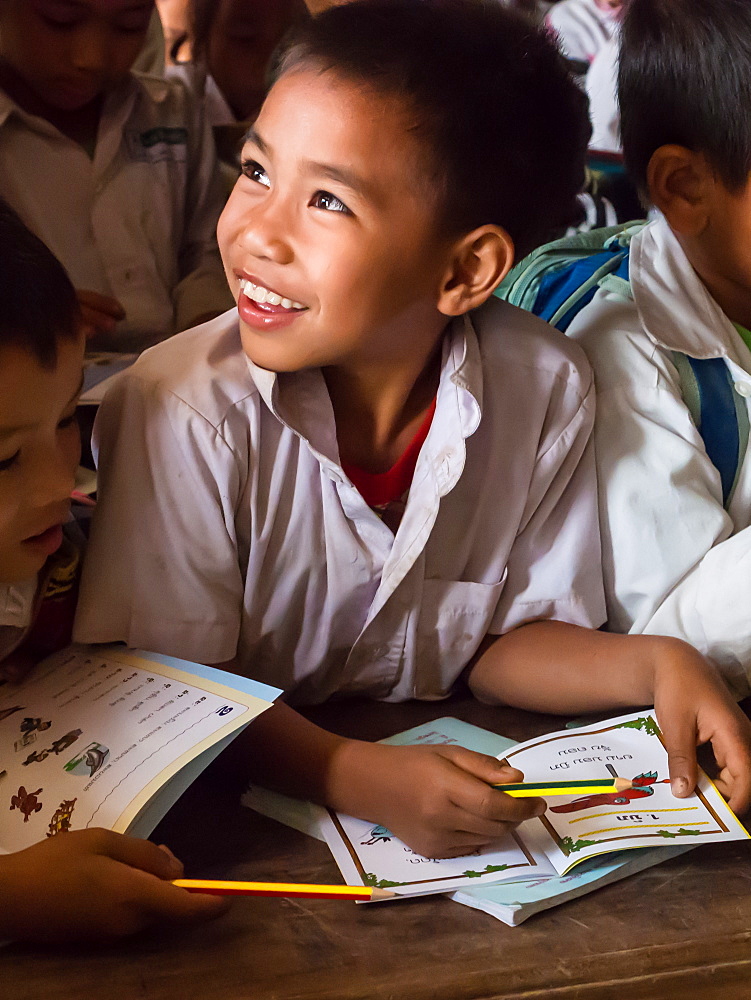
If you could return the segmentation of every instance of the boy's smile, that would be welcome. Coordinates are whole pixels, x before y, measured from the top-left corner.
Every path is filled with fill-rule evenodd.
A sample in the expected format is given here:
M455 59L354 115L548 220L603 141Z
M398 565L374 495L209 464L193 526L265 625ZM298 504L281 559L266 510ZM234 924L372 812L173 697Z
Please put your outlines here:
M438 233L436 202L425 165L429 155L410 133L409 111L398 99L380 95L329 72L299 68L284 75L273 87L243 148L243 172L219 221L218 236L229 283L237 301L243 347L255 364L274 371L294 371L309 367L341 366L363 373L393 375L397 368L421 371L447 320L436 307L451 242Z

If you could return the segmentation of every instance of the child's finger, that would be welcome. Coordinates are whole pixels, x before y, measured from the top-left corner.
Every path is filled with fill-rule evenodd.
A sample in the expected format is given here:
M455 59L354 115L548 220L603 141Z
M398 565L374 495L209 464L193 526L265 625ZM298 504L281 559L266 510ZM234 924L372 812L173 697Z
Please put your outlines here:
M231 898L208 894L194 893L170 883L156 880L150 883L146 902L151 919L164 919L179 923L188 923L215 918L226 912L231 904Z
M437 747L436 751L447 758L458 767L490 785L502 782L519 782L523 780L523 773L517 769L501 763L498 759L490 755L480 753L461 747Z
M696 744L696 724L694 716L681 713L673 715L663 710L659 715L668 756L668 765L672 794L679 798L687 797L695 788L697 777Z
M91 840L91 848L94 853L105 855L126 865L156 876L160 879L169 880L181 877L183 870L183 864L176 858L149 841L126 836L102 829L81 831L80 836L88 836Z
M115 320L121 320L125 318L125 311L120 302L116 299L88 289L78 289L76 292L79 304L83 310L88 309L96 313L104 314Z
M718 741L713 741L713 748L720 771L715 783L722 795L726 798L731 809L737 813L745 812L751 802L751 752L745 739L741 737L735 739L731 738L730 746L720 745Z

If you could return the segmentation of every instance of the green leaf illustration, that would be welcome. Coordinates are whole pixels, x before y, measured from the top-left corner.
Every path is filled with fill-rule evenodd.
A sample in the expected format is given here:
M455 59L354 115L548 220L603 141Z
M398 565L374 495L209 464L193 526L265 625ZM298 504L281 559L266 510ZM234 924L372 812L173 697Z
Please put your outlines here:
M388 888L400 886L407 883L391 881L384 879L378 879L374 873L366 873L364 878L365 884L377 888Z
M612 728L631 728L645 732L649 735L656 736L660 734L659 728L652 717L641 717L620 724Z
M506 870L509 866L505 864L500 865L489 865L482 871L466 871L462 873L464 877L473 878L477 878L489 873L502 871Z
M599 841L585 840L577 840L575 841L569 836L561 838L561 847L564 852L568 854L574 853L589 846L596 845Z
M677 831L672 831L662 830L656 831L656 835L671 839L682 836L693 836L702 834L700 830L697 830L682 828Z

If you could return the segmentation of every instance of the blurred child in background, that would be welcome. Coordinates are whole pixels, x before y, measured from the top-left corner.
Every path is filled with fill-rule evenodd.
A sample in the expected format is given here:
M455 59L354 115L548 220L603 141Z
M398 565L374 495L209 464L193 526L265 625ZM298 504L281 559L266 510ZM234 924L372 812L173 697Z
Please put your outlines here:
M154 8L151 0L0 0L0 192L65 265L73 281L96 349L137 351L227 307L214 231L222 202L212 138L183 86L130 72L143 44Z

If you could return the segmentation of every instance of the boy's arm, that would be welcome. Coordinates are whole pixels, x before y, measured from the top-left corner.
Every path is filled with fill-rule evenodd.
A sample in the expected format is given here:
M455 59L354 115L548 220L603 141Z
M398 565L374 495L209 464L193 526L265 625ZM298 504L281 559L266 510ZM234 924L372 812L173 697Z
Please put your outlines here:
M193 922L218 916L227 908L220 898L189 893L169 883L183 875L183 865L167 851L151 843L100 829L90 829L60 834L21 851L0 856L0 939L39 941L92 940L128 935L153 924Z
M574 714L654 704L666 743L674 795L689 795L696 783L696 745L710 741L721 772L716 783L736 811L745 811L751 799L751 723L737 706L716 671L702 655L681 640L655 636L625 636L585 629L558 621L532 622L497 638L490 637L469 674L469 686L479 699L542 712Z
M502 766L495 758L458 747L436 746L398 747L341 738L313 724L280 701L256 719L233 744L231 754L239 756L250 779L278 791L322 804L350 815L385 826L418 853L428 857L463 856L499 838L513 825L545 811L541 799L514 799L490 787L491 783L521 781L523 776L515 769Z

